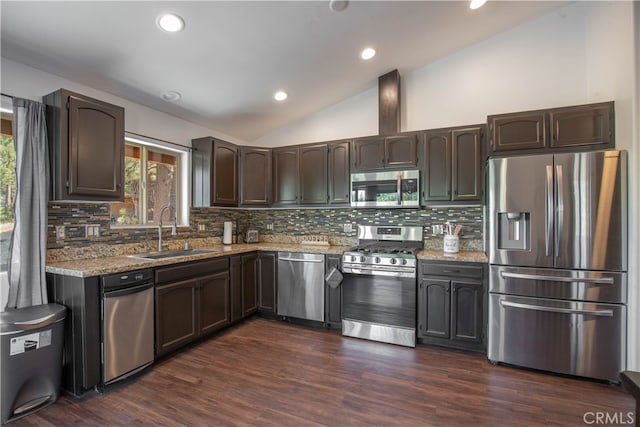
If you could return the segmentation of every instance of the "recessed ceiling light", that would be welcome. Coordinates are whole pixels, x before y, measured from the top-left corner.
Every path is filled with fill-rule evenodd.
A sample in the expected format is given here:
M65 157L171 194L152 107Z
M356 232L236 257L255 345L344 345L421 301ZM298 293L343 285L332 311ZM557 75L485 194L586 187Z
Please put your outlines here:
M274 95L274 99L277 101L284 101L286 98L287 100L288 95L286 92L282 91L277 91Z
M181 99L181 95L179 92L173 91L166 91L161 94L162 99L169 102L175 102Z
M332 11L337 12L343 11L348 5L348 0L330 0L329 5L329 7Z
M370 48L365 48L361 53L361 58L364 60L368 60L372 58L376 55L376 53L375 49L368 47Z
M469 8L474 10L479 8L485 4L487 0L471 0Z
M178 32L184 29L185 23L183 19L179 16L175 14L168 13L159 15L156 21L158 27L164 31L169 32Z

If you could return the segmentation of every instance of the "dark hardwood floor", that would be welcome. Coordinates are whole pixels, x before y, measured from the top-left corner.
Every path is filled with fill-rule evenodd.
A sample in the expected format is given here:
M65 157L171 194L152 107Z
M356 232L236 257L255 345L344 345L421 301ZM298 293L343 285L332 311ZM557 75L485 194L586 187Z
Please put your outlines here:
M437 425L507 425L511 426L554 425L584 425L584 413L627 413L635 410L634 400L621 387L489 364L484 355L423 346L414 349L344 337L337 332L307 328L259 318L253 318L214 337L157 363L146 373L102 395L94 395L80 400L64 395L55 404L14 422L9 426L89 426L122 425L210 426L225 425L294 426Z

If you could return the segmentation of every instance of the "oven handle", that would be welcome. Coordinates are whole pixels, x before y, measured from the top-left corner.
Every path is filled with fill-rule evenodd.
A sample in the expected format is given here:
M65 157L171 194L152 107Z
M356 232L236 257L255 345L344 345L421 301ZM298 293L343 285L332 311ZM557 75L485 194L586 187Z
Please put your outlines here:
M575 283L580 282L598 284L613 284L615 280L611 277L601 278L590 278L568 277L551 276L534 274L515 273L502 271L500 274L502 278L511 278L533 280L544 280L549 281L564 282Z
M387 270L380 269L358 268L359 269L349 268L347 269L343 268L343 273L348 274L363 274L380 275L384 275L384 273L392 273L398 277L410 278L414 278L417 276L412 272L405 271Z
M511 302L503 300L500 300L500 305L504 307L509 307L541 311L546 312L550 312L568 314L580 314L597 316L608 317L613 317L613 310L592 310L570 309L561 308L519 303Z

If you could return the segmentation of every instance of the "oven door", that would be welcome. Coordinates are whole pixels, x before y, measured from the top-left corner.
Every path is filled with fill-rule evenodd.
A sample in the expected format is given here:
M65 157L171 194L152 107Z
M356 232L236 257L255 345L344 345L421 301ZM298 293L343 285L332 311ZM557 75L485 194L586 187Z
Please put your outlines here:
M415 170L410 170L406 171L394 171L363 173L355 173L351 175L351 207L399 207L404 208L419 207L419 171Z
M350 273L345 273L342 285L342 313L343 335L415 347L416 311L416 278L412 278Z

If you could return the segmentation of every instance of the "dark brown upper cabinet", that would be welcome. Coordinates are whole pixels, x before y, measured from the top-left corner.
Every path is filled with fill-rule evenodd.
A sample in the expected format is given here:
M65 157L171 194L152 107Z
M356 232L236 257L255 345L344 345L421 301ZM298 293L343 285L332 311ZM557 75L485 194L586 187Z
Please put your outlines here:
M473 126L432 130L425 132L422 147L424 162L422 169L423 189L423 204L432 204L442 202L480 202L482 198L482 167L483 163L482 148L482 141L485 125L473 125Z
M350 202L350 176L349 153L349 141L337 141L328 144L328 174L329 186L328 203L331 205L337 205L341 204L348 205Z
M614 102L609 102L599 103L541 110L493 115L488 116L489 136L489 144L487 155L533 154L543 152L581 151L614 148Z
M196 207L219 206L238 206L238 148L233 144L211 137L204 137L192 140L192 146L194 150L192 156L192 206Z
M239 153L240 169L240 205L247 206L268 206L271 202L271 149L267 148L245 147L240 147Z
M64 88L43 97L43 101L46 105L47 129L51 170L50 199L57 200L123 201L124 193L123 183L124 179L124 108L68 91Z
M328 199L327 192L328 183L327 174L327 165L328 151L327 144L306 145L285 147L273 149L273 204L281 206L288 205L315 204L326 204Z
M380 136L369 137L354 139L352 143L351 160L352 158L352 171L359 171L378 170L388 168L398 169L415 167L418 163L417 148L417 134L411 133L412 134L389 136L386 137Z

